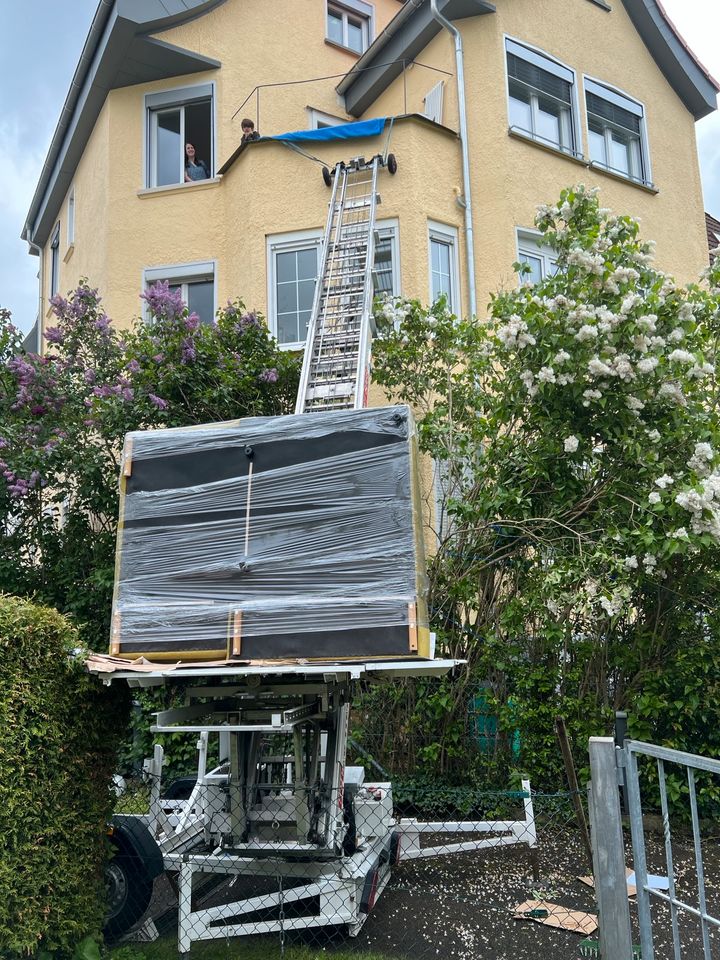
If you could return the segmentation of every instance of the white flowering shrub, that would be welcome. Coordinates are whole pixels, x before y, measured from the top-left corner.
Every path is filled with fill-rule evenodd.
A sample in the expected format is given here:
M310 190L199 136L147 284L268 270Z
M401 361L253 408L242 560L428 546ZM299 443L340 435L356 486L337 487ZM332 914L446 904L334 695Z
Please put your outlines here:
M447 650L470 659L469 682L490 681L502 726L522 729L526 764L555 756L551 719L559 711L575 722L577 732L601 733L612 709L628 708L639 733L672 740L673 722L647 692L689 645L709 643L720 568L720 434L716 362L720 292L720 258L699 284L683 288L653 265L653 244L641 238L637 221L600 208L595 192L579 187L564 191L558 204L539 208L536 224L559 258L557 273L536 286L524 281L522 264L518 286L493 296L487 321L451 317L442 301L429 309L410 301L378 306L378 324L391 312L394 327L375 343L375 377L392 396L413 404L419 415L422 448L443 466L447 521L431 564L433 619Z

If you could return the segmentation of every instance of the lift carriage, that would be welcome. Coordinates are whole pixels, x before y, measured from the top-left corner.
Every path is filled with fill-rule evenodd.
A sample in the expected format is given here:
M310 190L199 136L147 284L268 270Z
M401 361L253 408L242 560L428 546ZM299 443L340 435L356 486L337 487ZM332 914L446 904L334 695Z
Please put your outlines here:
M394 158L378 156L336 165L329 178L332 192L295 416L249 419L200 427L131 433L125 444L110 657L91 657L89 667L110 682L121 679L134 687L169 686L182 693L181 705L158 713L155 732L193 735L198 745L198 776L180 796L162 792L162 747L145 766L153 789L149 817L118 819L116 841L122 854L110 868L113 934L140 918L150 901L152 875L166 870L176 877L179 896L178 950L185 954L194 940L333 925L357 934L398 860L515 843L536 844L528 783L521 821L430 823L395 818L390 782L365 783L363 767L346 767L349 716L354 687L360 682L445 674L455 663L435 659L429 634L415 427L407 406L366 409L371 333L372 279L377 182L380 168L396 169ZM225 895L201 906L192 894L204 876L225 878Z

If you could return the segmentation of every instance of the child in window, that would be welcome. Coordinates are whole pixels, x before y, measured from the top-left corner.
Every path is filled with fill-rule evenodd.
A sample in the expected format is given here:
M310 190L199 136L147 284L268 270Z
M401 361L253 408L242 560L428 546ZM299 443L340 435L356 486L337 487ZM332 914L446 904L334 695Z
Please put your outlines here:
M253 140L258 140L260 136L259 132L255 130L253 121L248 118L244 118L241 123L242 135L241 143L246 143Z

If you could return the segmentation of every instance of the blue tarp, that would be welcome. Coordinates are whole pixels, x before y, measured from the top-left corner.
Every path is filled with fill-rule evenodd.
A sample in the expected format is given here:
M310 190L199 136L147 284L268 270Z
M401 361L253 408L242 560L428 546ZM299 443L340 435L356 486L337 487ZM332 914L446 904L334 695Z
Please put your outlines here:
M383 131L387 118L383 117L368 120L336 125L313 130L301 130L270 137L262 138L289 142L327 142L337 140L345 140L376 136L380 135Z

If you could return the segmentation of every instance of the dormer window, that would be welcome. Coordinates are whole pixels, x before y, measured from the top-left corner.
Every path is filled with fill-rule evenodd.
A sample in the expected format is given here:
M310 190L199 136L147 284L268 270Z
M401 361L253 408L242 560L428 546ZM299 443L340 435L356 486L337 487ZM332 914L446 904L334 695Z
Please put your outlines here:
M348 49L358 54L363 54L372 41L373 8L371 4L357 0L345 0L341 3L327 2L326 37L328 41Z
M148 162L146 186L151 187L170 186L208 178L214 175L213 84L202 84L192 87L182 88L146 95ZM186 173L190 162L190 174ZM187 150L188 145L192 147L192 151Z

